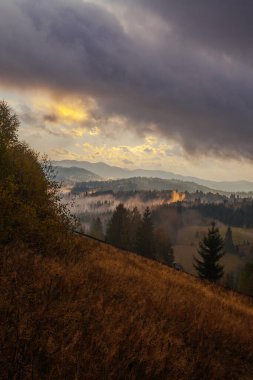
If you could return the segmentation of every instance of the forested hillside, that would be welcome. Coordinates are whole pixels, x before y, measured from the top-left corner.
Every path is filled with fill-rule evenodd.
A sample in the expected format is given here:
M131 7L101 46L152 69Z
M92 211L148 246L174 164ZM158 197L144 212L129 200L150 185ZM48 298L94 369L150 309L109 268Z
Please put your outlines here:
M72 191L74 195L78 193L96 189L97 190L118 192L122 191L126 192L133 191L137 191L144 190L149 191L156 190L160 191L169 190L176 190L183 192L187 191L193 193L197 191L202 191L203 193L214 192L216 191L210 189L210 188L191 182L187 182L173 179L169 180L157 178L134 177L134 178L114 180L108 181L92 181L88 182L78 183L74 186Z
M91 163L87 161L67 160L62 160L60 161L54 161L53 164L57 166L64 167L77 167L87 169L105 178L116 179L131 178L136 177L157 178L169 180L176 180L186 182L192 182L201 186L213 189L220 192L253 192L253 183L248 181L216 181L208 180L201 178L186 176L170 172L161 170L148 170L140 169L132 170L124 169L119 167L111 166L102 162Z

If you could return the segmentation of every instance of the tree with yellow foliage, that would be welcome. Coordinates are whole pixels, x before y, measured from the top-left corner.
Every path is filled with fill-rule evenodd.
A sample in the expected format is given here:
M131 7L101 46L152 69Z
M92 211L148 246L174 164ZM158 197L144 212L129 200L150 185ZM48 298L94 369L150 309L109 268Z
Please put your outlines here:
M16 242L22 242L44 254L49 254L57 249L63 253L64 249L64 242L70 231L73 227L73 222L66 207L60 203L59 192L59 185L54 181L53 170L45 158L40 160L39 155L24 143L18 140L18 135L19 121L17 117L11 110L5 101L0 101L0 210L1 214L0 223L0 245L4 245Z

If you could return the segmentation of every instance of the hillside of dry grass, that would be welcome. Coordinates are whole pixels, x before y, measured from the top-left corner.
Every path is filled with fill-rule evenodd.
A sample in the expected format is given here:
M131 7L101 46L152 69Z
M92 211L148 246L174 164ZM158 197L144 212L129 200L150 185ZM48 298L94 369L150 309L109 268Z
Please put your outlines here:
M208 285L185 274L137 256L91 240L80 238L74 251L67 258L47 257L37 256L23 248L8 250L1 257L0 306L0 358L1 378L40 379L190 379L241 379L253 379L253 304L251 300L223 290L213 285ZM79 245L79 256L75 252Z

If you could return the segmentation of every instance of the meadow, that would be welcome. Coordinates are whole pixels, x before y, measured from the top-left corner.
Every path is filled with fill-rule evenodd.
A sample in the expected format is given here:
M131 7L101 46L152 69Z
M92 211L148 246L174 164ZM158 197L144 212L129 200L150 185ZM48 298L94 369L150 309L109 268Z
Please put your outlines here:
M196 244L203 235L206 234L208 226L204 225L191 225L193 226L188 226L184 228L180 229L177 238L178 243L186 245ZM248 242L253 244L253 228L248 229L244 228L232 227L233 239L235 245L242 245ZM226 226L218 222L219 229L223 239L227 230L227 226Z
M193 225L191 226L183 227L178 231L176 244L173 246L175 261L181 264L186 272L196 275L196 271L193 265L193 256L199 257L197 253L199 242L207 232L209 226L199 225ZM234 244L239 247L241 254L242 255L226 253L221 261L224 266L225 274L228 274L234 271L239 271L242 269L246 262L253 262L253 229L250 229L233 227L232 230ZM224 238L228 227L221 224L219 225L220 232L223 238Z
M76 244L79 249L79 254L75 251L64 259L57 257L39 257L19 248L15 255L6 253L1 262L2 274L0 303L2 312L0 322L1 353L0 364L2 380L12 373L23 379L152 379L195 380L253 379L253 301L249 298L240 296L217 286L208 284L186 274L149 260L85 238L80 238Z

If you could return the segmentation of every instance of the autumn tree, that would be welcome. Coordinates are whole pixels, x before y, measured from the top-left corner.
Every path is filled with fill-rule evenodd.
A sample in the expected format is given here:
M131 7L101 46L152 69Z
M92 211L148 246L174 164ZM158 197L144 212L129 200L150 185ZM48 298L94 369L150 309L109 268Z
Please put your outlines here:
M18 140L18 135L19 121L17 117L5 102L1 100L0 105L0 208L1 212L0 225L0 245L4 245L16 242L23 242L40 253L47 254L51 252L66 253L68 249L64 249L64 241L67 241L71 230L73 226L73 222L66 207L60 203L59 186L54 180L54 174L52 168L49 164L46 159L41 159L38 154L34 151L26 144Z
M0 147L1 151L8 149L9 147L14 145L18 140L17 134L19 126L19 121L17 117L14 113L12 113L9 107L5 101L0 101Z
M1 373L0 378L9 379L56 378L55 374L50 374L55 353L63 349L55 349L53 355L49 337L53 335L57 341L57 331L62 331L61 319L63 315L62 310L59 306L59 299L67 301L68 294L70 303L80 286L79 279L74 287L70 288L71 280L65 287L62 278L68 273L64 269L68 264L68 258L75 257L83 250L84 243L73 236L72 230L75 226L74 222L65 206L60 204L59 187L54 180L54 171L46 159L42 159L29 146L18 139L18 131L19 123L18 119L5 102L0 102L0 280L0 344L1 348L0 363ZM69 336L65 331L63 347L69 346ZM70 336L75 336L71 330Z
M224 243L219 231L214 222L208 230L208 233L199 244L199 248L198 252L201 259L194 257L194 266L200 278L206 279L211 282L215 282L219 280L223 276L224 272L223 266L219 263L224 254Z

